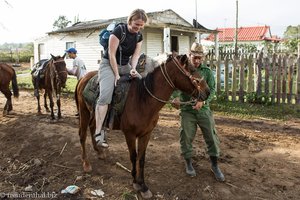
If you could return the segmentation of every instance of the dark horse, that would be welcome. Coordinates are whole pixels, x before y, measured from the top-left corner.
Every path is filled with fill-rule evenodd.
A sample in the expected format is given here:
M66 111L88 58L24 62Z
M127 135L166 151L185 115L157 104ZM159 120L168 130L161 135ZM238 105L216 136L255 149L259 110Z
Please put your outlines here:
M43 89L45 90L44 95L44 106L47 112L49 112L49 109L47 103L47 96L49 97L51 112L51 119L55 119L53 108L54 106L53 96L52 94L54 93L56 100L58 113L57 114L58 119L61 118L61 108L60 110L61 105L60 101L61 87L65 87L67 78L67 71L66 64L64 59L66 54L65 53L62 57L60 56L53 56L51 53L51 59L47 61L46 62L43 70L43 74L41 73L38 74L39 77L38 77L32 73L32 81L37 90L37 92L35 95L37 99L38 105L38 114L41 114L40 97L39 93L39 89Z
M10 82L11 80L12 82L13 95L17 98L19 95L19 89L17 84L17 80L15 70L9 65L4 63L0 63L0 90L5 96L7 100L5 104L3 112L3 116L5 116L13 109L12 102L11 98L12 94L9 88Z
M146 150L151 134L159 119L159 112L163 106L167 103L173 91L178 89L202 101L206 100L209 94L209 89L206 83L192 67L186 55L174 56L169 57L167 61L157 67L145 77L141 79L133 79L129 88L127 98L123 112L120 117L120 124L114 125L113 130L117 128L123 131L128 148L132 165L131 173L133 177L133 186L135 190L141 192L142 198L152 198L152 193L144 183L144 174L145 156ZM76 87L75 97L78 105L80 117L79 132L82 151L82 159L84 171L88 172L92 170L86 154L85 143L87 135L87 129L90 128L90 133L93 135L95 131L95 123L93 106L89 105L85 101L83 95L83 91L88 82L97 72L93 71L85 75L78 83ZM92 137L93 148L98 152L99 156L103 153L103 149L97 147L94 137Z

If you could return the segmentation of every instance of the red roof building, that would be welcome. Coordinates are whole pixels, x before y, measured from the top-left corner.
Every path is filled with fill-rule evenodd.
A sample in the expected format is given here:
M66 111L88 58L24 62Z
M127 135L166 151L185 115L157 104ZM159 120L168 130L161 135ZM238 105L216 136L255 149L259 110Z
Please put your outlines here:
M259 43L264 41L279 42L282 40L279 37L271 35L270 27L268 26L256 26L254 27L242 27L238 28L238 41L244 43ZM217 28L218 34L218 39L219 43L230 43L234 42L235 38L235 28ZM210 34L207 38L207 40L214 41L215 41L215 36L214 34Z

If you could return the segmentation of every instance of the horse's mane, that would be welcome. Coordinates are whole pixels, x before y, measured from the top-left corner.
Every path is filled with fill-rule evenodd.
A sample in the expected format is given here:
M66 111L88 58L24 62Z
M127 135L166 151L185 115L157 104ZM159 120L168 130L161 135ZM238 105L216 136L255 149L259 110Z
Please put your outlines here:
M157 56L152 58L153 57L150 57L146 55L145 56L145 68L144 72L141 73L142 78L143 77L146 77L147 75L148 74L154 71L154 69L161 65L162 63L166 62L167 58L167 54L161 54Z
M167 54L162 54L158 56L153 58L146 56L146 58L145 71L142 73L141 74L143 78L141 79L136 79L136 85L137 97L139 102L147 102L149 95L144 85L144 81L146 85L146 86L151 93L153 93L154 79L154 74L159 70L159 66L163 65L167 62L169 62L170 58Z

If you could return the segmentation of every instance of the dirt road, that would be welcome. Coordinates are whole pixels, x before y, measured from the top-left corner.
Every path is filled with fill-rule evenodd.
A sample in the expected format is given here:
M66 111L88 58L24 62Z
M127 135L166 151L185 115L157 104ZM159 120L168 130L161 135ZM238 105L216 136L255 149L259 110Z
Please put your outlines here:
M148 148L146 157L145 178L148 185L154 195L153 199L172 200L228 199L299 199L300 195L300 120L296 119L286 122L257 119L258 120L244 120L215 114L217 128L221 142L222 155L220 161L220 166L226 178L225 184L216 182L210 171L208 158L205 152L204 141L199 130L194 146L195 153L194 160L197 177L191 178L185 175L184 164L180 155L178 139L179 120L178 111L165 108L161 111L159 123L153 132ZM109 136L109 158L105 160L98 160L91 146L90 136L88 139L88 153L94 170L89 174L83 173L81 165L79 136L78 135L78 120L75 116L75 104L73 99L64 98L62 102L62 109L63 119L51 123L49 115L43 109L43 115L36 115L36 101L31 92L21 91L19 100L13 100L14 114L7 117L2 117L5 97L0 93L0 196L10 197L14 191L18 194L28 190L27 194L50 195L59 199L98 199L91 194L92 190L102 189L105 194L103 199L141 199L133 190L131 183L131 174L117 166L118 162L130 169L129 157L124 137L120 131L113 131ZM74 195L60 194L61 190L72 184L79 186L81 191Z

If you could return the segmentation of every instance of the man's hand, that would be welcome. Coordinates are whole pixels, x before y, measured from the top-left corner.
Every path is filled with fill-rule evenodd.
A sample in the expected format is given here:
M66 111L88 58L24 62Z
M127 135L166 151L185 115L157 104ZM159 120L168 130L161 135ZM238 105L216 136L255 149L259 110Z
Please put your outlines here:
M179 109L180 107L180 102L179 97L175 98L174 98L171 103L171 104L174 108Z
M203 106L204 102L203 101L200 101L196 102L197 103L193 106L191 107L196 110L202 109L200 108Z

